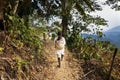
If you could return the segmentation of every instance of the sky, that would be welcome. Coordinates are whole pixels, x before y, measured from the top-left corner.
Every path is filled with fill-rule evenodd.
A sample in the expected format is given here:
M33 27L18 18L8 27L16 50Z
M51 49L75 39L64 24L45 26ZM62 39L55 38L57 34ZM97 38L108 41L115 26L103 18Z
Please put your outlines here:
M114 27L119 26L120 26L120 11L116 11L110 8L110 6L104 5L102 5L103 10L101 11L99 11L91 13L93 15L98 15L102 17L103 18L108 21L108 26L103 26L103 31L106 31ZM100 4L104 1L106 0L99 0L100 2Z
M101 26L101 29L102 27L103 31L106 31L110 29L115 27L120 26L120 11L114 11L116 10L109 8L111 7L107 5L103 5L101 4L107 0L97 0L102 7L103 10L101 11L96 11L91 13L91 15L96 15L97 16L98 15L102 17L103 18L108 21L107 23L109 24L105 26ZM56 20L55 18L55 22L57 19L59 21L58 17Z

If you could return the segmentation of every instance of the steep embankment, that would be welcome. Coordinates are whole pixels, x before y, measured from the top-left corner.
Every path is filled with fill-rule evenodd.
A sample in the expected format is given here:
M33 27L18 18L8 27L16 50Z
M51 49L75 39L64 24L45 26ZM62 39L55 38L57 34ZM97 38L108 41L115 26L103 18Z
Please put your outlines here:
M44 44L44 50L39 53L35 53L33 54L34 50L32 53L31 50L29 47L24 47L26 46L21 47L20 49L14 46L14 44L10 38L8 37L6 45L5 43L1 43L2 45L1 47L5 49L1 52L0 53L0 80L14 80L12 79L19 80L84 80L80 78L83 74L83 72L78 61L79 60L74 59L71 55L71 54L66 48L65 53L65 54L64 58L62 62L61 68L59 68L57 67L58 63L57 62L57 58L55 54L55 50L54 46L53 41L46 41ZM4 37L3 35L2 40Z

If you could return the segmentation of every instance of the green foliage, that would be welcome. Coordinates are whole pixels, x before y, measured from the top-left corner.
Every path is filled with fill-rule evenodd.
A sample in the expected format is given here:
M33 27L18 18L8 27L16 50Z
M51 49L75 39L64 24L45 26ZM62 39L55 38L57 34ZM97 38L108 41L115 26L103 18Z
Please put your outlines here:
M82 39L80 35L78 34L72 34L68 37L67 38L67 43L68 49L72 51L73 52L80 52L80 46L81 48L80 44L81 46L81 41Z
M20 58L21 57L16 57L16 64L19 70L20 69L21 69L22 66L29 64L29 62L27 62L27 61Z
M83 7L77 2L75 7L80 13L81 11L81 14L85 16L85 11Z
M91 24L92 23L98 26L99 25L107 25L107 21L103 18L99 17L101 16L96 16L94 17L88 14L87 13L86 17L83 17L83 21L87 23L87 24Z
M115 11L119 11L120 9L120 7L119 0L106 0L105 4L108 4L111 8L117 10Z
M5 48L0 47L0 51L1 53L4 49Z
M44 29L40 27L41 28L35 27L37 28L33 28L26 26L25 27L24 20L25 19L18 17L20 16L14 15L16 16L13 16L6 14L6 18L8 19L6 23L7 24L9 25L7 25L8 31L11 37L13 42L17 48L18 48L24 45L24 46L31 47L31 49L38 51L42 49L42 42L40 36L44 31Z
M106 50L111 51L113 50L113 46L109 44L111 43L108 41L99 41L98 39L98 41L94 39L93 39L90 37L88 37L84 39L79 35L81 34L77 34L77 31L73 33L67 37L67 43L68 49L74 53L73 55L79 59L80 58L82 58L86 60L86 59L90 59L95 58L95 59L99 59L102 57L99 55L104 54L100 51L106 52ZM100 31L98 35L99 37L99 39L102 35L102 34Z

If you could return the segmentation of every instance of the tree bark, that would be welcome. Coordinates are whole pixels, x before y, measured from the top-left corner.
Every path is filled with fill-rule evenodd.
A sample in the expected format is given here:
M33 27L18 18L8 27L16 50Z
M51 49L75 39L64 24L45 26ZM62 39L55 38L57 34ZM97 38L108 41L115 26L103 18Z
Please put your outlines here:
M4 1L0 0L0 20L3 19L3 2Z
M4 17L3 16L3 0L0 0L0 30L4 30L4 26L3 21Z
M19 1L19 3L17 4L19 4L17 8L18 8L17 11L18 16L24 19L25 20L24 23L27 27L28 26L28 22L29 16L27 15L31 14L31 8L32 10L31 3L32 3L31 0L22 0L24 1ZM17 5L16 4L16 6L17 6Z
M115 58L116 54L117 54L117 50L118 50L116 47L115 49L112 60L110 68L108 75L108 76L107 80L110 80L111 75L112 71Z
M13 12L14 16L16 14L19 3L19 0L15 1L15 4Z
M68 24L68 17L67 13L69 12L66 11L67 5L67 0L61 0L62 4L62 33L65 38L66 36Z
M66 36L68 23L67 15L63 15L62 18L62 33L65 38Z

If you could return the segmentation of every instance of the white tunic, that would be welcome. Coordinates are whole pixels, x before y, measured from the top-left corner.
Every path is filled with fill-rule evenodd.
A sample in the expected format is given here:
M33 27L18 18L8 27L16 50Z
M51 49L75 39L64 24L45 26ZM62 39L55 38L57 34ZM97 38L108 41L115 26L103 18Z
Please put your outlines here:
M63 41L64 47L63 49L59 50L56 49L56 53L59 58L61 58L61 55L64 55L64 50L66 42L64 37L62 37ZM57 36L54 40L54 45L55 43L55 42L58 38Z

